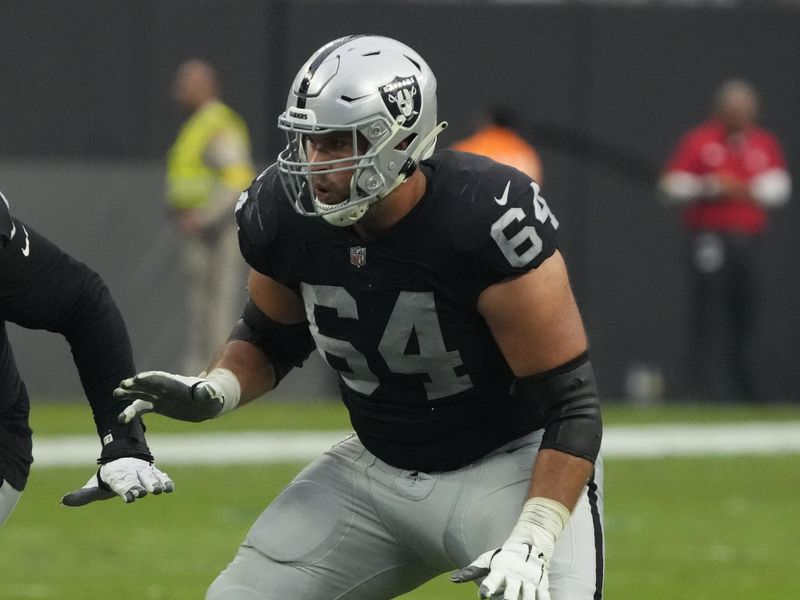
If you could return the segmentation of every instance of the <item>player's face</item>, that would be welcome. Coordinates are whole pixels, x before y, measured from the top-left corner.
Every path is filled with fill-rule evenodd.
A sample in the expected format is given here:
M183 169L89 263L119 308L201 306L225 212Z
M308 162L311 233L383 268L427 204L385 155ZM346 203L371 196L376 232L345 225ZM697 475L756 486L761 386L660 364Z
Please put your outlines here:
M331 167L323 164L316 170L312 163L323 163L327 161L353 158L358 151L363 152L364 148L354 148L352 133L343 131L319 135L310 135L305 137L305 148L308 161L312 164L311 169L312 173L319 172L311 177L314 194L319 201L326 204L337 204L350 197L350 188L351 180L354 170L345 167L355 166L355 161L345 161L337 164L336 167L346 169L330 172L325 170ZM360 139L358 145L362 146Z

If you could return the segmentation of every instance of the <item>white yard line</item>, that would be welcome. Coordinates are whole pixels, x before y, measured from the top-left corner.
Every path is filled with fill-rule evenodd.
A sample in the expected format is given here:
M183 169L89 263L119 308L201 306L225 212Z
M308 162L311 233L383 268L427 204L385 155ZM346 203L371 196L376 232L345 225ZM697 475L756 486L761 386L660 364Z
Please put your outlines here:
M603 455L612 458L649 458L674 456L800 453L800 422L784 423L752 423L717 425L683 425L613 426L604 428ZM348 431L295 431L291 432L229 432L194 434L153 434L147 437L159 465L184 464L208 465L307 462L348 435ZM97 438L90 436L44 436L34 438L34 468L52 467L83 466L94 461L100 448Z

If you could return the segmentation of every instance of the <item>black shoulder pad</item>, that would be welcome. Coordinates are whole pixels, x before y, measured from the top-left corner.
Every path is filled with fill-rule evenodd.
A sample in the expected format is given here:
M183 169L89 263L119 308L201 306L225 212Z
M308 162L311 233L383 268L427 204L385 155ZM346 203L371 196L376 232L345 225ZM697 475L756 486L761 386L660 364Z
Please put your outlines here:
M241 194L235 213L237 223L240 250L247 263L256 270L264 274L274 276L274 256L271 250L278 236L280 202L286 202L278 178L276 165L272 165L254 180L249 189Z
M282 189L278 181L276 165L272 165L258 176L247 190L243 192L235 211L236 220L241 232L251 244L264 248L269 246L275 240L277 233L277 203L282 197L276 197L276 192L282 195Z

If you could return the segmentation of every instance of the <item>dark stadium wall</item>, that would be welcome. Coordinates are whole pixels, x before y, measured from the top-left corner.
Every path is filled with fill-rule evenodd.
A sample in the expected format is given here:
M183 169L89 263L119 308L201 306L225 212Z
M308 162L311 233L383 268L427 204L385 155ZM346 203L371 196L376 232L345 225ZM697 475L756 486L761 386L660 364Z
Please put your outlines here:
M176 267L176 241L161 207L162 158L183 117L168 99L168 86L175 68L187 56L201 56L220 67L226 98L249 122L259 164L266 165L283 143L274 125L295 70L316 47L337 36L360 32L390 35L409 43L428 59L439 80L440 116L451 124L439 144L444 147L468 133L480 109L500 103L518 114L522 131L540 150L545 170L543 192L560 221L561 243L592 342L592 352L604 397L620 397L627 372L641 362L659 368L666 377L669 395L681 395L685 377L681 358L688 330L688 307L683 266L683 235L676 213L660 205L653 191L658 172L680 133L707 116L710 96L721 80L735 75L752 81L763 97L763 121L784 143L796 187L800 188L800 73L793 64L800 42L800 10L767 2L748 8L651 7L473 2L278 0L127 2L119 0L75 5L8 0L0 8L0 23L14 23L0 39L0 99L0 188L9 193L18 213L100 272L108 280L128 319L140 368L177 368L182 322L181 276ZM763 388L772 399L799 399L800 382L792 376L794 359L800 352L800 315L788 300L798 292L800 199L775 214L764 248L758 357ZM79 391L68 355L53 335L43 351L41 335L12 329L16 354L33 392Z

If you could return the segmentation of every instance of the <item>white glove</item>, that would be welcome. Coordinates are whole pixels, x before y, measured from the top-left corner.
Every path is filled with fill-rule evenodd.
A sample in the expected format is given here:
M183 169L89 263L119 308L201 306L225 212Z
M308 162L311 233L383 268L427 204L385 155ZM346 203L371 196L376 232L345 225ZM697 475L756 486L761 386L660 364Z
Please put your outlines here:
M157 495L163 492L170 493L174 490L174 483L169 476L145 460L129 457L123 457L115 460L101 466L82 488L66 494L62 499L62 504L69 506L82 506L94 501L107 499L119 496L127 503L134 502L136 498L144 497L148 492Z
M489 598L502 593L503 600L550 600L548 575L543 553L528 543L520 542L506 542L501 548L483 553L468 566L453 573L450 578L453 582L460 583L485 577L479 588L480 598Z
M528 500L523 507L522 513L509 538L500 548L485 552L469 565L451 574L451 581L458 583L484 578L480 585L479 592L481 598L490 598L501 593L504 600L550 600L548 570L556 539L569 520L570 512L563 504L548 498L536 497Z

